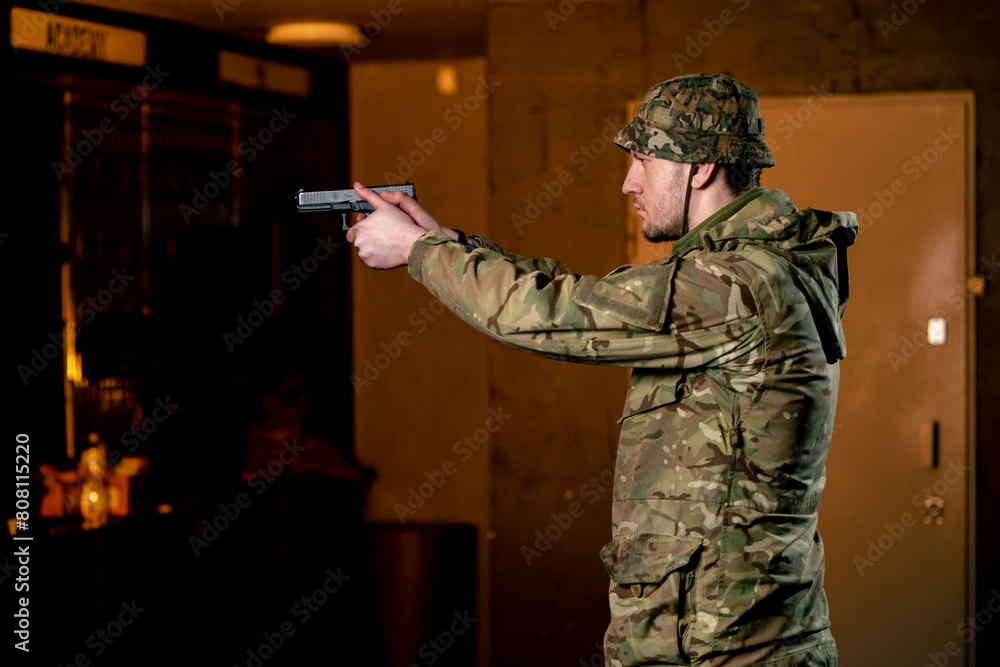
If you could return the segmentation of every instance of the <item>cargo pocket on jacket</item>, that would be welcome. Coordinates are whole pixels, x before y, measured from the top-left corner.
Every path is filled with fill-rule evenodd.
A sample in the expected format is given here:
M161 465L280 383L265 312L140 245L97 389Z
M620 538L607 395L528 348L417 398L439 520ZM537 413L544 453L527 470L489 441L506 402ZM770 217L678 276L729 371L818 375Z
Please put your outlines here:
M683 399L691 393L691 386L686 374L641 371L633 370L632 380L620 422L621 427L616 455L616 473L614 487L614 497L616 501L653 496L657 493L668 493L668 489L661 488L662 482L668 478L663 475L665 433L676 433L681 426L681 420L677 410Z
M685 633L696 612L691 595L695 587L696 569L703 543L700 538L654 535L631 535L616 538L602 549L601 558L611 579L609 597L611 620L607 638L607 646L625 666L660 661L670 664L684 664L686 657ZM678 660L664 660L668 655Z
M658 407L675 403L690 395L692 390L686 374L682 372L666 373L634 369L630 379L630 384L622 414L618 423L623 423L630 418L636 415L653 410Z

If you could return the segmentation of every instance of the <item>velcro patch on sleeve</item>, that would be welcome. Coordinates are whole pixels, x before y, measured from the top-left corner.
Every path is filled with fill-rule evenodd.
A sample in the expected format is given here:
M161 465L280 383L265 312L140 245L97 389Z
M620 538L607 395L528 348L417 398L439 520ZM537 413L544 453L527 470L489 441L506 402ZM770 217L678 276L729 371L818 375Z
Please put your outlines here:
M656 331L663 328L669 307L670 293L677 264L675 256L659 262L643 266L623 267L602 278L587 276L581 279L573 300L578 304L635 327Z

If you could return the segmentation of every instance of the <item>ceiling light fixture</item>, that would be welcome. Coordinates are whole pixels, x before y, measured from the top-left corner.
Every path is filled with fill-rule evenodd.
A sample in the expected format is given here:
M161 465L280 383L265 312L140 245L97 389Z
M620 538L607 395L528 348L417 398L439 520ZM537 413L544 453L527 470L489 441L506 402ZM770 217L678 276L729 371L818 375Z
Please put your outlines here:
M353 45L358 46L362 44L362 35L356 26L344 23L328 22L296 22L276 25L270 28L265 39L269 43L278 44L295 47L318 47L344 45Z

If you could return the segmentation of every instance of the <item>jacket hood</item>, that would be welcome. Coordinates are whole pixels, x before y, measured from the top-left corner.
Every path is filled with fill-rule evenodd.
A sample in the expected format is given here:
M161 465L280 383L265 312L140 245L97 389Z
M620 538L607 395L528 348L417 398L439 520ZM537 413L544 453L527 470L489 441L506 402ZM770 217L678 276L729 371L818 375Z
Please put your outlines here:
M785 264L810 304L811 313L820 333L827 361L833 363L847 355L842 325L842 319L849 294L847 248L855 242L859 230L855 213L822 211L810 208L798 212L785 192L760 187L745 193L700 224L674 243L672 253L681 257L696 250L709 251L746 249L751 246L771 249L777 261Z

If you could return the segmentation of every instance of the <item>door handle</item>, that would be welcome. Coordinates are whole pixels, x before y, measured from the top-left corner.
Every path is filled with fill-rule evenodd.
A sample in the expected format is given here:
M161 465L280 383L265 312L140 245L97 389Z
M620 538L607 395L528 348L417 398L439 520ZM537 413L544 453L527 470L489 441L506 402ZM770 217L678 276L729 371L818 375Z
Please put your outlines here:
M939 421L935 420L931 422L922 424L920 428L918 447L921 467L932 471L938 467L940 458L940 425Z

